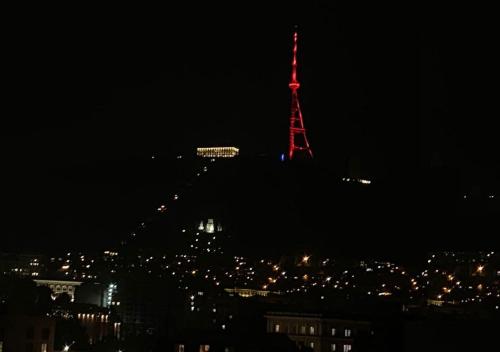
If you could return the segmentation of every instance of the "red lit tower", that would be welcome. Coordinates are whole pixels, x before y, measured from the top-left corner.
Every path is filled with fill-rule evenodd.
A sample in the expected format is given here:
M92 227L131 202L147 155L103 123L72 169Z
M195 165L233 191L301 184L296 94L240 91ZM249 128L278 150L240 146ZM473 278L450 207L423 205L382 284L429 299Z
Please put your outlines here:
M300 84L297 79L297 42L298 34L296 30L293 37L294 41L292 67L291 79L289 85L292 94L291 101L291 110L289 138L289 159L293 159L295 151L304 151L306 155L313 157L313 154L308 142L306 135L306 130L304 126L298 95L298 91Z

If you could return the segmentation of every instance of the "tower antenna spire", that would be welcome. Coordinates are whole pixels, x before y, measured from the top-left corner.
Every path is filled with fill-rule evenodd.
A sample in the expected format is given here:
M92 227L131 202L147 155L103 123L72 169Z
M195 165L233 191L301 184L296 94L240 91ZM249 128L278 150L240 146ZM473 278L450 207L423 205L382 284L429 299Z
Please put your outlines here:
M294 26L293 45L293 52L291 78L289 83L289 87L291 90L291 110L289 136L289 159L292 159L297 151L305 151L312 158L313 154L306 136L306 130L304 126L298 95L298 91L300 84L297 78L297 66L298 34L297 24Z

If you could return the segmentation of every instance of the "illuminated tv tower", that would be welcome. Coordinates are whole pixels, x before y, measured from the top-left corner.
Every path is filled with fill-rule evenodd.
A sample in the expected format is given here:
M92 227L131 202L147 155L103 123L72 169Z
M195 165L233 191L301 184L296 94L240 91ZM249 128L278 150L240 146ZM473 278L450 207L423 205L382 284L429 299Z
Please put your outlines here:
M306 136L306 130L304 125L297 92L300 85L297 79L297 42L298 34L295 30L293 38L294 42L291 79L289 85L292 94L291 105L290 130L289 131L289 159L293 159L295 151L305 151L310 157L314 157Z

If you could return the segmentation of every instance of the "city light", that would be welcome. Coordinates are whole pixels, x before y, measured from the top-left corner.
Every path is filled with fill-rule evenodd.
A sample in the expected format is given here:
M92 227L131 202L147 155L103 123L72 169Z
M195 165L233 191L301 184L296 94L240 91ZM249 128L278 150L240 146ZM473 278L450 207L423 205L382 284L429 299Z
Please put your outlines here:
M370 180L364 179L348 178L344 177L343 176L342 181L346 182L355 183L359 183L364 185L368 185L372 183L372 181Z
M76 342L72 342L72 343L68 345L69 344L65 344L63 348L63 351L65 352L70 351L71 346Z

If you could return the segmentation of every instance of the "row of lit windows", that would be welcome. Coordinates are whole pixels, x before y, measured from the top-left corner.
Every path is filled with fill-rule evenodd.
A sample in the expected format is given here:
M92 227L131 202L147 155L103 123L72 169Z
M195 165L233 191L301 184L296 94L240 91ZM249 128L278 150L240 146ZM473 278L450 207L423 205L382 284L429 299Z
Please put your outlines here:
M342 347L342 352L351 352L352 350L352 345L350 344L343 344ZM338 352L341 351L337 349L337 344L331 344L330 347L330 352ZM314 349L315 345L314 342L310 342L308 346L312 349Z
M93 314L87 313L78 313L78 319L90 319L94 320L94 318L95 318L99 319L100 317L101 322L108 322L108 315L104 314L97 314L91 313Z
M350 352L352 349L352 345L350 344L344 344L343 347L342 352ZM336 352L337 350L337 345L335 344L331 344L331 352Z
M204 344L202 345L200 345L198 351L201 352L209 352L210 350L210 345ZM175 348L175 352L185 352L185 346L182 344L177 344ZM229 352L233 350L232 348L226 347L225 349L224 347L224 352Z
M30 271L29 269L17 268L10 268L11 272L19 273L23 275L25 275L38 276L39 274L38 272ZM6 274L8 273L4 271L3 273Z
M352 335L352 330L348 328L344 328L344 337L351 337ZM309 335L315 335L315 327L310 325L308 331ZM276 333L282 332L280 330L280 324L276 324L275 323L273 331ZM301 326L300 329L300 334L306 335L307 331L307 327L305 326ZM331 331L331 336L336 336L337 332L337 328L332 328Z

